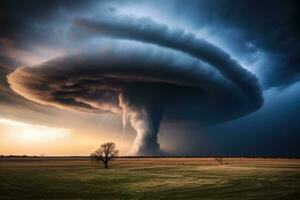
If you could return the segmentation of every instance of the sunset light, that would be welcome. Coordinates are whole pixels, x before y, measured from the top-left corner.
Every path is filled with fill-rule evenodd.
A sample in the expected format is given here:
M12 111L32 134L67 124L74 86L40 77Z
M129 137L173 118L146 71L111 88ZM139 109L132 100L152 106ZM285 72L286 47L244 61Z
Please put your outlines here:
M3 138L5 139L27 143L28 142L34 143L45 142L50 142L54 140L58 140L63 139L70 136L70 134L68 130L67 129L55 128L45 126L30 124L22 122L1 118L0 121L0 126L2 131L3 129L3 133L1 132Z

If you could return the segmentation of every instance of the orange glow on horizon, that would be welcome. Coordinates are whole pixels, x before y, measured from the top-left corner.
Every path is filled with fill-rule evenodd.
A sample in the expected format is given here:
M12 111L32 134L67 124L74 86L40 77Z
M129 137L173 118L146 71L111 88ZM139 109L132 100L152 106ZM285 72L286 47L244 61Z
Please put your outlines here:
M27 123L4 118L0 118L0 154L9 155L39 155L43 154L47 156L51 155L88 155L101 145L99 144L109 141L115 142L118 148L121 152L120 156L126 152L130 146L126 141L122 141L121 135L119 137L111 137L107 134L101 134L89 133L90 131L84 128L81 130L77 130L62 128L57 128L41 125Z

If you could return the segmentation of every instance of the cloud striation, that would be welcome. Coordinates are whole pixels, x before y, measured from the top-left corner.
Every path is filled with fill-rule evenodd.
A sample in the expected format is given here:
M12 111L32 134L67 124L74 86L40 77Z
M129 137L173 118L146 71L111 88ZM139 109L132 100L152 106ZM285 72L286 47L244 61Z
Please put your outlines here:
M122 115L124 128L129 122L136 131L137 135L130 153L134 155L155 155L160 153L158 134L161 121L195 120L202 125L209 125L237 118L260 108L263 102L261 90L256 77L245 69L220 48L179 28L173 29L166 25L158 23L148 18L116 17L104 17L100 19L88 18L76 19L72 26L72 36L83 38L88 42L85 48L34 66L28 66L19 68L8 76L8 80L12 89L26 98L44 105L95 113L106 112Z

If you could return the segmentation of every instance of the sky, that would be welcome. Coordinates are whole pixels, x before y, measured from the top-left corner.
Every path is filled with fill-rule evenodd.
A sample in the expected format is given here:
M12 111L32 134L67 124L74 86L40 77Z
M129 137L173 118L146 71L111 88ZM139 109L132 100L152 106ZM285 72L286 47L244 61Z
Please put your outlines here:
M57 155L88 155L102 143L111 141L116 143L121 155L154 155L229 156L300 156L300 127L299 123L300 111L300 57L299 52L300 42L298 22L299 17L299 3L295 1L254 1L216 0L186 1L182 0L150 1L95 1L63 0L43 1L33 0L25 1L5 0L1 3L0 34L0 154Z

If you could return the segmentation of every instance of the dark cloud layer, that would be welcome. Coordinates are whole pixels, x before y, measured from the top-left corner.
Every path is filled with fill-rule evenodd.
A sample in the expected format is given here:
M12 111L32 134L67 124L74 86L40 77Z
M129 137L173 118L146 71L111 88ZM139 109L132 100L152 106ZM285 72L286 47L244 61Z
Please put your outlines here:
M246 94L254 101L260 102L261 100L259 87L256 78L250 74L247 73L236 61L232 60L230 56L221 49L209 43L203 39L196 38L192 33L185 33L185 31L181 29L172 30L166 25L156 23L150 19L144 18L140 19L136 19L128 17L116 18L118 17L110 17L110 19L106 20L78 19L76 23L79 27L84 28L93 33L109 37L113 37L151 43L161 46L170 48L184 52L204 61L212 65L216 68L225 76L237 85L243 91L247 91Z
M128 18L122 19L114 18L107 21L77 20L76 25L81 29L87 29L97 35L103 35L117 39L129 39L129 41L116 41L100 42L99 47L94 45L84 51L45 62L37 66L19 68L13 73L9 75L9 81L13 90L31 100L42 104L93 112L106 111L118 114L123 113L124 126L128 120L138 133L133 148L134 154L154 154L158 152L157 134L161 120L193 119L202 124L209 124L231 119L244 115L257 109L262 105L261 91L256 78L244 69L226 53L221 49L182 30L171 30L165 25L157 23L151 20ZM150 43L155 45L145 44Z
M236 83L221 74L211 66L201 61L182 53L145 45L135 43L131 44L127 42L122 43L110 42L101 44L98 51L93 51L89 53L81 53L59 58L46 62L34 67L26 67L20 68L14 73L8 76L14 90L26 97L38 101L58 103L65 107L74 106L75 109L96 111L105 109L98 109L84 103L84 98L86 101L93 100L97 103L115 107L119 106L118 94L126 89L123 88L132 88L137 91L141 90L154 91L165 93L172 101L166 102L166 109L171 114L166 113L166 118L196 118L200 117L208 121L217 121L232 118L256 109L261 105L262 101L259 87L251 73L244 71L239 76L248 76L248 88L242 91ZM254 97L248 95L251 90L249 88L254 88L253 94L258 94ZM208 111L203 113L203 109L210 104ZM186 105L182 109L180 105ZM107 111L111 111L109 107ZM128 90L129 95L131 90Z
M72 1L68 0L43 2L38 0L30 0L25 2L12 0L13 1L1 1L1 11L0 26L3 27L0 36L2 38L7 38L14 41L14 45L24 48L30 48L33 43L49 45L60 45L62 36L67 28L65 23L76 17L105 13L105 9L109 8L109 10L116 12L125 5L135 5L138 10L150 10L144 15L151 17L151 10L155 10L154 14L159 13L179 22L177 26L188 24L198 30L210 30L212 34L221 39L223 43L227 44L229 49L241 55L243 59L255 60L259 53L257 52L262 52L267 58L267 62L258 67L258 74L265 88L276 86L285 86L299 80L299 29L298 21L299 17L299 5L298 1L289 0L287 1L275 1L265 0L258 3L254 1L237 1L225 0L219 1L215 0L209 1L190 1L188 4L184 1L179 0L175 1L143 1L139 2L131 1L124 1L120 2L110 1ZM132 13L128 13L134 15L134 9Z
M196 119L194 123L209 124L234 119L258 109L262 103L261 93L256 77L246 70L254 72L265 91L272 87L287 87L300 79L299 56L299 3L295 1L259 1L217 0L191 1L187 2L182 0L162 1L157 0L145 1L76 1L72 0L52 1L40 1L36 0L22 1L9 0L0 2L0 45L0 105L21 105L36 111L36 105L25 100L8 87L6 76L17 67L37 63L42 64L17 69L14 89L26 97L39 103L93 112L106 111L123 114L123 120L131 123L136 130L141 130L140 124L144 129L138 134L143 137L139 140L144 146L136 143L138 151L152 154L147 149L157 150L159 146L156 139L160 120ZM232 126L216 126L206 131L214 137L218 132L222 134L237 129L241 132L243 125L237 124ZM248 123L256 124L271 118L272 112L265 114L259 114ZM293 132L297 132L298 126L294 119L300 116L296 114L288 116ZM279 105L287 105L290 111L299 107L296 100L291 104L284 100ZM271 134L270 127L261 126L257 132ZM58 58L49 60L59 53L62 48L66 55ZM283 130L278 128L275 134L282 134ZM274 123L280 124L280 118L275 118ZM297 98L293 95L284 98ZM55 53L50 56L49 49ZM135 15L144 18L136 19ZM277 98L273 95L266 98ZM114 17L120 13L122 17ZM70 53L77 49L77 53ZM195 34L190 34L187 29ZM153 137L147 138L152 133Z
M169 7L170 12L175 12L180 10L181 15L178 17L184 19L193 26L200 29L209 27L217 32L227 39L231 48L236 49L237 52L247 56L247 53L254 54L256 50L268 54L270 62L267 63L267 66L261 66L260 71L263 83L265 87L288 85L299 80L300 74L300 57L299 53L300 43L299 10L300 6L299 1L293 0L282 1L280 0L249 1L229 0L213 0L211 1L193 1L188 4L184 4L180 1ZM230 31L228 36L224 35L229 29Z

